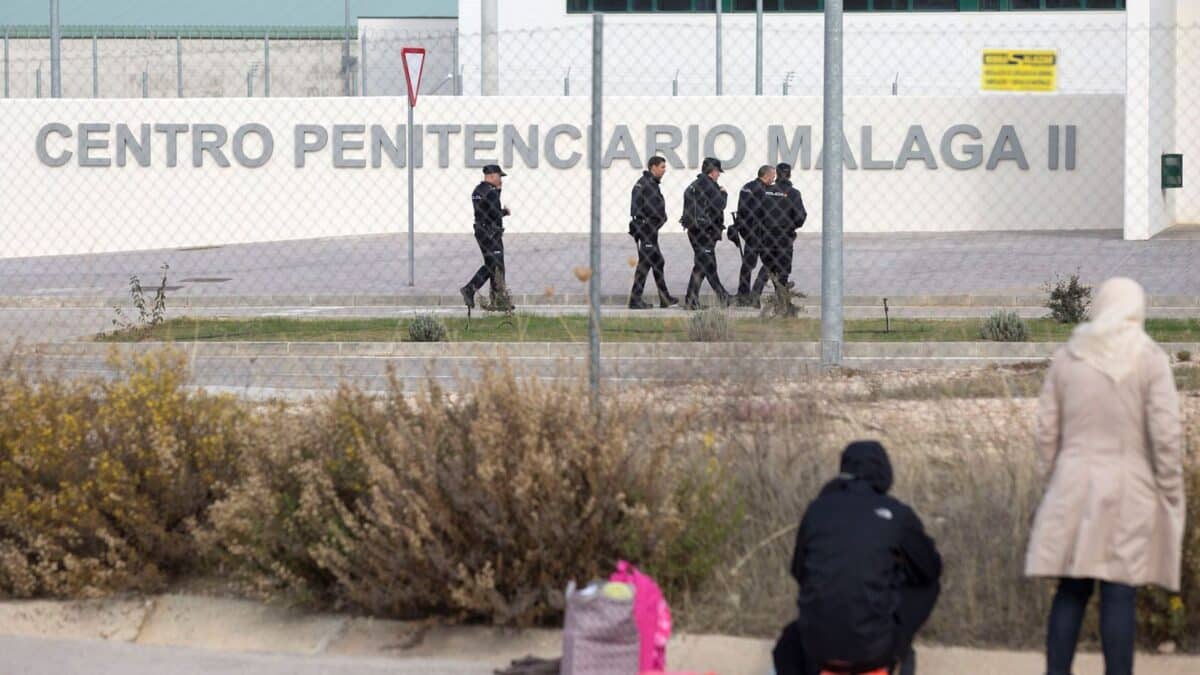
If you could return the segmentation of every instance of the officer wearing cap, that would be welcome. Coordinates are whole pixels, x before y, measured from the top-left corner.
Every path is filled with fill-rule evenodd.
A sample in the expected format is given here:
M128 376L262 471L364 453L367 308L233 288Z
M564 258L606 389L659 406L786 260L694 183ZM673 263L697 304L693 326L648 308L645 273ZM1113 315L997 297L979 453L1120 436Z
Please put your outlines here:
M792 268L796 233L806 222L807 214L801 195L790 180L792 169L790 164L782 163L776 166L776 182L764 192L762 241L764 265L755 280L752 301L755 306L759 306L761 294L769 277L771 277L777 294L792 286L789 280Z
M723 171L720 161L714 158L705 158L702 163L701 172L685 191L683 212L680 222L687 231L694 255L694 262L685 297L685 309L693 310L700 309L699 292L702 282L707 279L722 306L729 306L729 296L719 277L715 252L715 245L721 238L724 227L724 210L727 204L726 190L718 184L717 180Z
M665 262L658 241L659 230L667 221L665 200L659 186L666 169L666 160L660 156L654 156L647 162L647 168L631 190L631 219L628 231L638 245L638 259L628 305L630 309L647 309L651 307L642 296L648 273L652 270L657 288L660 306L665 308L678 304L678 300L671 295L666 284L664 270Z
M511 215L511 211L501 205L501 194L502 178L506 175L498 165L490 164L483 167L483 181L474 188L471 197L474 214L474 235L483 257L483 263L467 285L459 289L468 310L475 307L475 293L486 283L490 282L491 303L484 308L505 311L514 309L504 281L503 217Z
M745 242L740 248L742 256L736 300L739 306L751 306L755 304L751 289L754 271L761 257L765 256L762 232L764 225L764 216L763 211L766 189L775 182L775 166L763 165L758 170L755 178L744 185L740 191L734 227L729 228L728 239L737 246L739 238Z

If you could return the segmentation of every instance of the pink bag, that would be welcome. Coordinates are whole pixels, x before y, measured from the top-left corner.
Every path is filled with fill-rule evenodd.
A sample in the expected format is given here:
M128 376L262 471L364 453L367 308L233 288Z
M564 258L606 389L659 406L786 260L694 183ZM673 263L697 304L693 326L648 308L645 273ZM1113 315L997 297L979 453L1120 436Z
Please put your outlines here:
M645 574L629 563L623 560L618 562L616 570L610 577L609 581L629 584L633 586L635 591L634 606L634 617L640 637L640 671L662 671L666 669L666 648L671 632L671 616L669 607L659 587L652 578Z

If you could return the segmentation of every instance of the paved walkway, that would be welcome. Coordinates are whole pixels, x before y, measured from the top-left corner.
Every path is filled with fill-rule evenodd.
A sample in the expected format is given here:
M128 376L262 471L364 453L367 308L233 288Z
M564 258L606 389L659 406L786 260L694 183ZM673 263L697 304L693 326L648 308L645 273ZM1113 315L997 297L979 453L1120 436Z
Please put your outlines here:
M479 250L470 235L417 235L415 285L408 287L406 239L398 234L225 246L215 248L0 260L0 296L128 296L129 275L137 274L148 287L157 283L159 265L170 264L169 282L174 296L218 295L245 296L304 294L454 294L479 265ZM1125 242L1116 231L846 235L844 256L846 293L853 295L909 296L913 295L989 293L1038 293L1045 282L1078 269L1085 280L1093 283L1118 274L1137 278L1152 295L1200 295L1200 229L1179 229L1147 242ZM574 273L588 262L587 235L553 234L509 234L505 241L509 282L514 292L538 294L582 293L586 286ZM632 275L630 261L636 254L630 237L611 233L602 239L603 293L626 294ZM802 234L796 243L795 279L800 289L812 293L820 289L820 234ZM684 236L668 226L662 239L671 290L682 295L691 264L691 251ZM732 244L724 242L717 247L725 285L735 288L739 256Z

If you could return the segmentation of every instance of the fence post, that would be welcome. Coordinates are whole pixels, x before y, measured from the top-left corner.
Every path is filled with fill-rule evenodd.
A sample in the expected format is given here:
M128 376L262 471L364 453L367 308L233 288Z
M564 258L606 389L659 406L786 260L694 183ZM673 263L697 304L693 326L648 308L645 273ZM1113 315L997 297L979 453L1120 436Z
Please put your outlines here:
M563 81L564 92L564 96L570 96L570 68L569 66Z
M148 63L145 69L143 71L141 81L142 94L142 98L148 98Z
M40 63L36 71L35 76L36 80L35 95L36 98L42 98L42 67Z
M6 27L4 34L3 52L4 80L4 98L10 98L10 72L9 49L9 32Z
M716 0L715 5L715 56L716 62L715 66L716 70L715 77L715 92L719 97L723 92L723 74L722 70L723 66L722 49L722 0Z
M93 98L99 98L98 62L98 36L94 34L92 40L92 90Z
M755 59L755 94L759 96L763 95L763 88L764 66L763 60L764 38L764 15L763 0L757 0L756 5L756 36Z
M348 97L351 93L350 76L350 15L349 0L344 0L344 35L342 55L343 91L343 95Z
M495 96L499 94L499 52L498 19L498 0L482 0L481 13L481 94L485 96Z
M51 89L51 97L60 99L62 95L61 84L61 40L60 5L59 0L50 0L49 12L50 36Z
M675 73L674 77L672 81L672 96L678 96L679 88L679 82L678 78L679 74L678 68Z
M246 80L247 86L247 97L253 97L253 76L255 68L253 64L247 72Z
M177 71L177 97L182 98L184 89L183 80L182 42L182 38L180 34L177 34L176 43Z
M459 62L459 32L456 27L454 34L452 49L452 75L454 79L454 96L462 96L462 87L461 74Z
M360 30L359 37L360 55L359 59L361 83L361 96L368 96L368 61L367 54L368 44L367 35L365 30Z
M593 409L598 415L600 408L600 349L601 213L601 179L603 76L603 13L593 13L591 130L589 141L589 159L591 179L590 236L589 319L589 382Z
M269 34L264 36L264 53L263 70L264 92L264 97L270 97L270 82L271 78L270 61L270 45Z
M821 325L822 331L821 366L826 369L840 366L842 362L843 328L843 239L842 235L843 173L843 0L826 0L824 14L824 70L822 198L822 306Z

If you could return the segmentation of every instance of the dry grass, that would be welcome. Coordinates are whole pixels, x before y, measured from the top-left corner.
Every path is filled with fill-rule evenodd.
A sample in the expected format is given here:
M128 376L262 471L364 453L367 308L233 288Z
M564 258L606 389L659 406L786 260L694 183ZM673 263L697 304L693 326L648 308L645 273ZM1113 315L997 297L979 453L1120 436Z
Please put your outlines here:
M253 405L234 399L187 393L184 362L164 354L131 364L114 383L9 376L0 381L0 595L74 597L159 588L170 575L193 572L203 560L256 596L397 617L433 616L523 625L557 620L564 583L603 574L620 555L640 564L662 581L681 627L771 637L794 614L795 583L786 575L797 523L806 505L836 472L838 451L851 439L876 438L888 445L896 470L895 495L916 507L947 560L942 598L924 636L948 644L1036 646L1041 638L1051 586L1020 577L1027 530L1043 486L1033 469L1031 421L1042 366L907 373L846 373L775 386L693 385L608 392L601 424L596 424L580 385L517 380L500 368L448 395L430 384L422 393L373 397L351 389L300 404ZM1184 596L1144 593L1139 635L1152 642L1173 637L1194 650L1200 625L1200 472L1193 467ZM1200 437L1200 396L1184 398L1189 456ZM1200 368L1177 369L1182 385L1200 384Z

